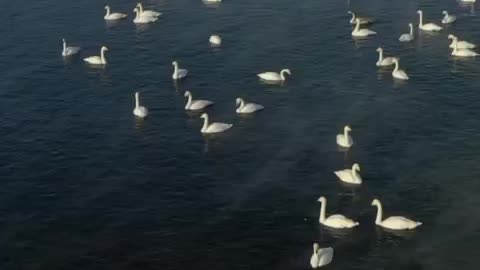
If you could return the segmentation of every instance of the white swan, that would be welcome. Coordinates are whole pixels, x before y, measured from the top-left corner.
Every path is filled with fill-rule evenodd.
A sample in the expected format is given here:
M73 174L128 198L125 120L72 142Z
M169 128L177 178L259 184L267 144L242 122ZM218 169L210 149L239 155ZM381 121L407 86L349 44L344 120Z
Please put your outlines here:
M370 35L376 35L377 33L368 29L364 28L365 29L360 29L360 22L358 18L356 20L356 25L353 31L352 32L352 36L357 37L366 37Z
M377 63L376 61L376 66L389 66L394 64L394 61L392 61L396 58L392 57L383 57L383 50L380 46L376 51L379 53L379 57Z
M264 109L264 106L254 103L245 103L245 101L241 98L237 98L236 101L236 105L239 107L236 109L236 113L243 114L253 113Z
M210 3L219 3L223 1L221 0L203 0L203 2Z
M285 74L287 74L291 75L290 69L283 69L279 72L281 73L273 72L266 72L257 74L258 77L264 80L269 81L285 81L286 79Z
M214 104L214 102L207 100L194 100L192 99L192 95L190 91L186 91L184 94L185 97L187 97L187 102L185 108L185 110L200 110L205 109L205 108Z
M439 31L443 29L442 27L437 25L433 23L431 23L423 24L423 12L422 10L418 10L417 12L419 15L419 28L426 31Z
M82 59L86 62L90 64L97 65L103 65L107 64L107 61L105 57L105 51L108 51L108 49L106 46L102 46L101 49L100 56L92 56Z
M356 19L358 19L360 20L360 24L370 24L374 22L374 19L369 17L356 17L355 13L351 11L348 11L348 14L351 14L352 16L349 22L350 22L351 25L356 24Z
M456 17L455 15L449 15L447 11L445 10L443 10L442 13L444 16L442 20L442 24L449 24L455 22L457 18Z
M456 47L455 45L454 48L451 54L454 56L465 57L473 57L478 55L479 54L469 49L458 49L457 45Z
M397 230L406 230L413 229L423 224L420 222L413 221L402 216L393 216L382 220L383 210L382 206L379 200L378 199L374 199L371 205L377 207L377 214L375 222L375 224L383 227L388 229Z
M151 16L145 15L141 15L141 13L138 8L135 8L134 11L136 14L135 18L134 18L133 22L137 24L143 24L150 23L154 22L158 20L158 17Z
M362 183L362 179L359 173L360 169L360 168L359 164L355 163L352 167L352 169L347 169L336 171L334 173L341 181L352 184L360 184Z
M71 56L76 54L82 49L79 47L75 47L67 46L66 40L64 38L62 39L63 45L62 56L67 57L67 56Z
M409 29L410 29L409 33L405 33L400 36L399 39L400 42L409 42L413 40L414 40L413 29L413 24L411 23L409 23Z
M475 0L459 0L462 2L470 3L474 3L477 1Z
M402 80L409 80L409 78L408 76L403 70L399 69L399 60L400 59L396 58L394 60L395 67L393 71L392 72L392 76L395 78Z
M230 124L216 122L209 124L209 118L207 114L205 113L203 113L200 117L204 119L204 123L201 130L202 133L218 133L223 132L227 130L233 126L234 125Z
M162 15L162 13L151 10L145 10L143 9L143 5L140 3L139 2L136 6L140 12L141 16L154 17L158 17Z
M104 7L106 10L106 15L104 17L105 20L118 20L126 18L128 16L127 14L119 13L111 13L111 10L109 5L107 5Z
M353 140L351 136L350 137L349 132L351 132L351 129L348 125L344 127L344 133L342 134L337 134L336 139L337 144L342 147L348 148L352 146L353 144Z
M310 260L311 267L314 269L327 265L331 262L333 258L334 252L333 248L329 247L320 249L318 243L314 243L313 246L313 253Z
M172 75L172 78L175 80L181 79L187 76L188 72L188 70L186 69L180 69L178 66L178 65L177 61L173 61L172 64L174 67L174 71Z
M321 206L319 222L324 225L329 227L336 228L352 228L359 225L359 223L348 218L342 215L337 214L329 216L327 219L325 216L326 206L327 202L326 198L322 196L318 200L321 204Z
M457 47L457 49L473 49L477 46L476 45L466 41L459 41L457 37L451 34L449 34L448 37L448 39L452 39L452 42L449 47L453 49L456 45Z
M209 40L210 44L211 44L215 46L220 46L222 42L222 40L220 36L216 35L211 35L213 36L210 36Z
M146 107L142 106L140 106L139 97L139 92L136 92L135 95L135 107L133 111L133 114L138 117L143 118L147 117L148 115L148 110Z

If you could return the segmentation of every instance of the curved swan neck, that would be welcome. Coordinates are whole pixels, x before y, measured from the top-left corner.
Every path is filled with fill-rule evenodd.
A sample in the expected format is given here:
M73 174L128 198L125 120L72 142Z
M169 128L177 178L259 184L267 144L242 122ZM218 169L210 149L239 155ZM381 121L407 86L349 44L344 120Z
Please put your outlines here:
M105 7L106 11L106 15L104 16L109 16L111 13L110 7L108 6Z
M360 22L357 18L356 23L356 25L354 31L357 32L359 31L360 27Z
M140 106L139 103L139 94L137 91L135 94L135 108L138 108Z
M423 12L421 11L419 11L419 26L423 26Z
M202 127L202 131L206 131L208 127L209 123L209 120L208 115L205 114L204 117L204 123Z
M322 201L321 202L320 217L320 222L324 222L325 221L326 207L327 202L328 201L324 200Z
M101 50L101 59L102 63L106 63L105 53L105 49L103 47Z
M395 67L393 72L394 72L398 71L399 67L399 64L397 59L394 63L395 63Z
M135 16L135 20L141 19L140 18L140 13L141 13L137 8L135 9L134 10L134 11L136 15Z
M143 5L140 3L138 3L138 8L140 13L144 12L143 11Z
M355 15L355 13L351 12L350 12L352 16L352 17L350 21L350 23L354 23L356 18Z
M381 49L377 52L379 53L379 57L378 62L382 61L383 59L383 49Z
M383 210L383 208L380 202L376 202L378 203L374 205L377 207L377 214L375 222L377 224L381 224L382 220Z
M243 99L241 98L238 99L240 104L239 105L238 110L242 110L245 106L245 103Z
M192 101L192 97L191 93L188 93L187 96L187 103L185 107L186 109L190 108Z
M285 75L284 74L288 72L286 71L288 70L284 69L282 71L281 69L280 76L282 80L285 80Z

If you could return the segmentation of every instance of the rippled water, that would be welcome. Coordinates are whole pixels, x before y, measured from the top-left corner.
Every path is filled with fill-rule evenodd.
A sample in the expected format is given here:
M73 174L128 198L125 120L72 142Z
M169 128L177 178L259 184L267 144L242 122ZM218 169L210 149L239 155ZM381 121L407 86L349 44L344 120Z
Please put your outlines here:
M444 0L413 1L263 0L224 1L220 6L206 6L199 0L144 1L145 6L165 13L158 23L138 28L130 20L108 25L103 20L103 2L91 1L29 0L4 2L0 59L1 138L0 145L0 260L0 269L307 269L313 241L335 248L335 257L328 269L477 269L480 239L479 150L480 59L462 60L449 57L447 34L451 32L480 45L480 20L475 8ZM217 102L209 111L212 119L235 124L229 132L212 138L200 135L201 119L184 111L184 90L191 90L195 96ZM439 34L421 34L409 45L396 42L399 35L408 31L408 21L417 22L416 9L423 8L426 20L439 22L443 8L459 16L458 22ZM374 196L382 199L387 215L405 215L424 222L424 226L412 233L391 233L374 227L375 209L369 205ZM345 232L332 231L318 225L319 204L315 201L322 194L329 199L328 213L342 213L360 221L361 227ZM105 69L87 67L79 57L65 63L60 55L62 36L73 45L83 46L82 57L98 53L100 45L109 45L109 63ZM353 41L346 11L350 9L379 19L372 27L380 35L365 40ZM411 76L410 82L393 81L388 71L375 68L378 45L384 46L386 54L401 56L401 65ZM339 184L332 172L355 163L360 162L365 183L359 189ZM261 84L254 74L286 67L292 69L292 77L282 86ZM253 118L235 116L235 99L238 95L267 107ZM347 153L339 152L335 144L335 136L345 124L351 124L356 145ZM133 92L141 90L143 103L151 110L150 118L140 122L133 117ZM171 61L175 59L191 71L188 79L176 85L171 82ZM131 12L135 1L119 0L109 3L115 11ZM225 44L219 49L209 48L208 37L215 32L222 36Z

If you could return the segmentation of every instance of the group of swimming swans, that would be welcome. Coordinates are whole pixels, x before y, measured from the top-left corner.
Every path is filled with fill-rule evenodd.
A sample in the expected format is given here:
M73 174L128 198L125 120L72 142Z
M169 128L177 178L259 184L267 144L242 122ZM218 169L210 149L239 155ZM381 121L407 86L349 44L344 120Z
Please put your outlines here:
M144 11L142 3L138 3L134 9L133 11L134 11L136 15L133 21L134 23L141 24L154 22L158 20L158 18L161 14L162 13L156 11L150 10L145 10ZM127 14L115 12L111 12L111 10L110 6L106 5L104 8L106 9L106 13L104 17L104 19L108 21L112 21L121 20L127 18Z

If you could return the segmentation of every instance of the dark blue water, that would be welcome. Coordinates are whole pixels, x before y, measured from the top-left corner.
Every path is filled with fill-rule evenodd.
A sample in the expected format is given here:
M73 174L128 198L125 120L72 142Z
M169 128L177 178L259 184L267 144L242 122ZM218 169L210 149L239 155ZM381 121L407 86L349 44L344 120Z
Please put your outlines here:
M226 1L217 7L207 7L200 0L144 1L145 6L165 13L157 23L137 28L130 19L114 24L104 24L103 1L26 0L1 3L4 19L0 27L3 38L0 44L0 178L0 269L30 270L51 269L307 269L313 241L335 248L335 257L328 269L478 269L480 226L479 112L480 96L479 59L459 60L449 56L447 33L452 33L480 45L480 19L475 8L444 0L413 1L263 0ZM184 111L184 90L191 90L195 96L217 102L209 111L212 119L235 124L231 131L213 138L200 135L201 119ZM458 22L439 34L421 34L412 44L400 44L396 39L408 30L408 22L417 22L416 9L423 8L426 21L440 21L443 8L458 16ZM413 233L393 233L374 227L375 209L369 205L374 196L382 199L387 215L404 215L425 223ZM342 213L360 221L360 227L346 232L330 231L318 225L318 196L329 198L328 213ZM348 9L379 19L371 28L379 33L376 37L358 41L351 40ZM389 71L375 68L378 45L384 46L386 54L401 57L401 65L411 77L410 82L393 82ZM364 184L359 188L340 185L332 172L357 162L361 163ZM290 67L293 76L282 86L261 84L255 73ZM240 118L233 112L238 95L267 107L254 117ZM334 137L345 124L351 124L356 145L347 153L338 152ZM103 69L87 67L80 58L98 54L99 47L107 44L109 64ZM138 89L151 116L141 122L133 117L133 93ZM60 54L62 37L83 48L81 56L64 62ZM173 59L191 71L187 79L174 86L171 79ZM115 11L131 12L135 1L117 0L109 3ZM210 49L207 38L215 32L223 36L223 47Z

